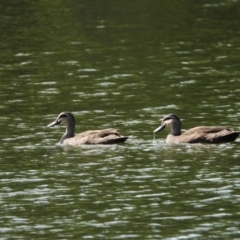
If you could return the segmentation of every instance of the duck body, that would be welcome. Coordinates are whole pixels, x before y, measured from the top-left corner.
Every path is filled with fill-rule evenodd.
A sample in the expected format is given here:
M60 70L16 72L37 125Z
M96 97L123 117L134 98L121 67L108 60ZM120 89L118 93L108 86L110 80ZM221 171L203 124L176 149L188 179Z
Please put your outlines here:
M75 135L74 133L75 125L75 119L72 113L66 112L61 112L55 121L48 125L48 127L52 127L56 125L65 125L66 127L66 131L62 137L60 141L60 145L61 144L76 146L84 144L112 144L125 142L128 138L128 136L122 136L118 133L116 129L91 130L86 131Z
M70 137L65 139L61 142L60 143L71 145L91 144L109 144L120 143L125 141L129 138L128 137L122 136L114 129L104 129L102 130L89 130L78 134L72 137Z
M181 132L181 122L179 118L174 114L170 114L163 118L161 126L154 130L154 134L155 133L162 130L166 127L168 127L171 129L171 133L167 136L166 141L168 143L178 144L185 143L218 143L231 142L236 140L240 133L239 131L232 131L228 128L223 126L200 126L184 131L186 132Z
M178 136L174 136L174 135L170 133L167 137L166 142L169 143L177 143L175 144L184 143L218 143L229 142L233 141L238 137L239 133L240 132L234 132L227 128L219 126L220 127L218 127L199 126L199 127L192 128L182 133Z

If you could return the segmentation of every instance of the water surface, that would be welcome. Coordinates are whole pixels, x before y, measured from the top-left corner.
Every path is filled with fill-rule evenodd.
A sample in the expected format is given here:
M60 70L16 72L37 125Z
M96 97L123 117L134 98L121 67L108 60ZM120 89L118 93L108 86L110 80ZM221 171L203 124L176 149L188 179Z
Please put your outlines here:
M16 1L0 1L2 35L0 41L0 112L1 141L0 152L0 204L0 239L216 239L236 239L240 238L239 223L240 188L239 139L233 143L214 145L166 145L167 130L159 132L153 140L153 130L159 126L161 117L169 113L177 113L182 120L183 129L201 125L225 125L239 131L239 51L240 47L239 32L239 1L185 1L138 2L134 1L108 2L101 0L94 4L88 1L73 1L33 2L26 0L20 3ZM124 144L105 146L83 146L75 148L56 145L63 134L64 128L45 128L60 112L68 110L74 113L77 121L77 132L91 129L116 128L123 134L133 136Z

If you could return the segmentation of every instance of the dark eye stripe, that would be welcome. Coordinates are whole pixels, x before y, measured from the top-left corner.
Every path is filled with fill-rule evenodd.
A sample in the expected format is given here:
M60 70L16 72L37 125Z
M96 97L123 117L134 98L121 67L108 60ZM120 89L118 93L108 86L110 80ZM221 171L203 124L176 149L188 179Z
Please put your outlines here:
M165 120L163 121L173 119L171 117L167 117L163 119Z

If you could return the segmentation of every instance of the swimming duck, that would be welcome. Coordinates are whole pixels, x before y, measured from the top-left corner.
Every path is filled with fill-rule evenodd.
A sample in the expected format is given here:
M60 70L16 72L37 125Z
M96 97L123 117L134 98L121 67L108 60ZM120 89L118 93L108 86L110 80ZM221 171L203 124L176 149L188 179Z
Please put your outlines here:
M71 145L75 146L83 144L112 144L125 142L128 138L127 136L122 136L118 133L116 129L91 130L80 133L76 135L74 135L75 123L75 119L72 113L68 112L63 112L58 115L57 119L48 125L48 127L52 127L56 125L65 125L66 127L66 131L63 135L60 141L61 144Z
M181 122L178 116L174 114L169 114L163 118L161 126L154 130L154 134L162 130L166 127L167 127L171 129L171 133L167 136L166 141L168 143L173 143L177 144L184 143L218 143L229 142L233 141L237 138L240 133L239 131L231 131L229 128L221 126L212 126L214 127L206 126L201 126L189 129L182 133L181 132Z

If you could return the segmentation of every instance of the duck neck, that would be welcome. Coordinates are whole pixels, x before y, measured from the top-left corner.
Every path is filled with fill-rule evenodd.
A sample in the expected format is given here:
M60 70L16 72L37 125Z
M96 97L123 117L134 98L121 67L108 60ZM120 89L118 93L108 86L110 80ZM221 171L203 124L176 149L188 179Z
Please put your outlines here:
M172 135L177 136L181 135L181 122L174 122L173 126L172 124L171 133Z
M66 131L62 137L60 141L60 143L63 143L65 139L69 138L74 137L74 133L75 125L74 123L68 123L68 125L66 127Z

